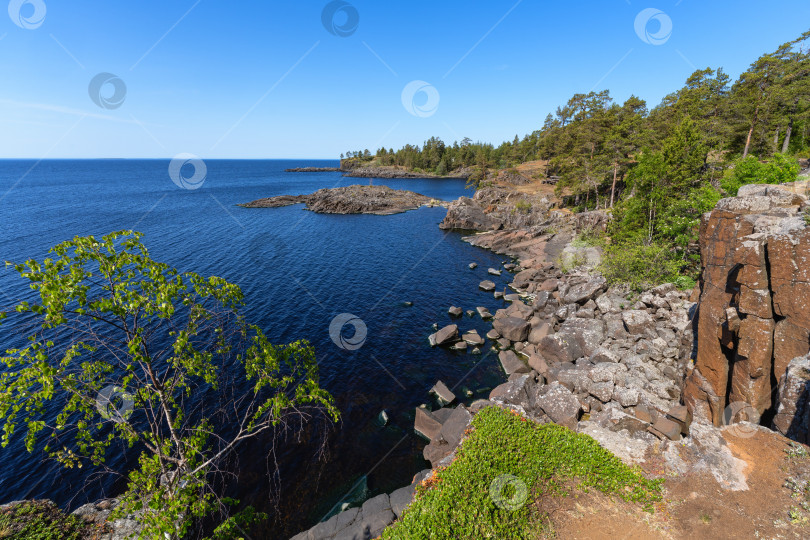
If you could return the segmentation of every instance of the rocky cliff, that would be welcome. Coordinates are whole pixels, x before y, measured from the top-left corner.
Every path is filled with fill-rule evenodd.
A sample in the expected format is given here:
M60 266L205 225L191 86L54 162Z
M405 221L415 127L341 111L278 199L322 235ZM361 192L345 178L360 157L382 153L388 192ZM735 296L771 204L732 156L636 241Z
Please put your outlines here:
M779 381L785 376L790 361L810 352L810 230L805 220L807 183L795 183L781 186L751 185L741 188L737 197L721 200L713 211L703 216L700 234L702 269L697 330L698 346L694 368L685 381L684 402L695 417L720 425L742 420L771 425L779 405ZM782 414L774 426L783 434L787 433L795 419ZM797 392L785 392L795 401Z
M505 186L494 185L479 189L472 198L462 197L449 205L447 215L440 225L441 229L457 229L487 231L492 230L525 228L538 225L547 220L551 203L547 198L527 195Z

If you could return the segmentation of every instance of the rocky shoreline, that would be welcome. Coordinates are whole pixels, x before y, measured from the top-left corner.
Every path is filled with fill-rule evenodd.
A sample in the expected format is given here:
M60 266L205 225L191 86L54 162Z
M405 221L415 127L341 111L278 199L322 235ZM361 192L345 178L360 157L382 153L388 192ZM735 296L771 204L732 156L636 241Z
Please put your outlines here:
M308 195L284 195L260 199L238 205L247 208L274 208L304 203L307 209L316 213L339 214L359 214L390 215L416 209L425 205L442 205L441 201L410 191L393 189L386 186L353 185L339 188L325 188Z
M480 275L479 292L504 300L504 307L493 314L481 306L447 306L450 317L476 316L493 324L484 337L464 326L464 318L424 336L430 345L497 358L505 378L486 398L464 404L455 389L439 379L431 390L444 406L434 410L426 406L415 408L414 432L428 441L422 456L432 467L417 474L410 485L365 501L360 507L348 508L296 536L294 540L375 538L402 516L420 484L428 483L435 470L451 465L476 413L487 407L502 407L538 423L555 423L588 435L624 461L672 484L671 490L685 489L683 506L694 500L707 507L720 499L768 486L766 496L791 500L781 490L783 480L762 480L775 475L766 467L783 467L778 460L793 441L810 441L810 319L807 315L810 249L810 225L807 181L784 186L744 186L736 197L721 200L712 212L703 216L700 233L702 278L691 292L667 283L640 293L609 285L599 273L600 249L573 242L581 231L605 228L607 217L602 211L573 214L553 209L550 201L496 185L478 190L474 197L451 202L440 228L475 232L464 240L513 258L498 268L468 267ZM305 202L310 210L334 213L394 213L432 202L425 196L378 186L352 186L300 196L280 196L247 203L253 207L274 207ZM115 500L83 506L74 512L89 522L104 524ZM752 521L752 514L760 511L762 492L741 500L735 528ZM511 274L510 293L496 290L488 275ZM108 525L131 533L137 522L129 519ZM757 521L756 532L775 526L771 515ZM800 533L777 528L780 537L799 537ZM777 448L765 458L765 449Z
M344 172L343 177L370 178L375 178L388 179L401 178L405 179L409 178L416 179L422 178L439 179L447 178L456 179L466 179L470 176L471 171L467 169L459 169L447 175L439 175L427 172L414 172L403 167L387 166L363 166L355 162L342 160L340 167L301 167L285 169L285 172L300 173L335 172Z
M458 172L448 175L437 175L432 173L420 172L415 172L404 169L389 167L359 167L345 171L344 177L377 178L389 179L396 178L411 178L415 179L420 178L440 179L444 178L465 179L470 175L463 172Z
M468 311L493 322L485 338L451 323L427 337L431 345L478 352L488 343L504 371L506 381L491 391L488 399L459 405L454 390L439 380L432 390L446 406L432 411L420 406L415 412L414 431L429 440L422 455L432 468L423 478L452 462L474 415L486 406L504 407L538 423L554 422L590 436L627 463L657 466L664 475L705 474L727 492L747 491L752 480L745 471L755 464L737 451L748 437L785 445L779 434L757 424L761 416L715 416L718 409L699 374L710 356L715 363L727 361L728 353L709 355L698 348L705 335L720 336L729 329L736 334L724 344L742 349L737 355L747 354L759 334L738 323L741 318L752 321L750 309L732 317L727 306L743 300L733 292L720 303L719 312L698 317L698 300L724 290L712 284L716 271L712 262L719 254L729 261L722 272L741 267L732 253L738 253L743 265L752 265L750 284L740 275L739 281L756 294L755 278L763 273L763 235L739 223L758 223L759 231L793 236L810 228L795 219L807 204L807 197L782 188L755 186L742 189L739 197L722 200L713 214L705 216L700 242L718 253L703 252L704 277L693 291L681 291L667 283L640 294L608 285L595 269L601 257L598 248L573 246L571 242L579 230L605 227L606 215L596 212L569 216L550 209L545 200L533 200L529 212L515 212L516 202L526 197L504 187L480 189L472 199L462 198L450 204L441 228L481 231L465 241L514 257L515 261L486 273L513 272L512 295L494 290L494 284L485 279L480 283L481 294L493 294L507 303L492 316L485 308L467 306ZM785 355L798 357L783 366L777 388L769 389L774 401L766 406L778 411L774 427L795 440L806 442L810 428L810 354L810 329L791 333L805 337ZM377 520L359 537L340 515L294 537L298 540L375 537L384 530ZM748 355L734 365L734 375L756 380ZM753 386L731 379L738 394L748 397L741 389ZM804 284L784 281L783 285L795 294ZM583 262L572 271L562 272L567 260ZM727 244L734 235L746 236L736 248ZM794 315L791 326L810 327ZM809 242L792 238L792 246L810 246ZM465 313L463 307L450 306L449 314ZM801 258L795 248L786 265ZM389 512L385 521L392 523L400 513ZM722 368L710 368L728 374L732 368ZM753 250L760 258L745 255ZM774 361L766 353L763 362Z

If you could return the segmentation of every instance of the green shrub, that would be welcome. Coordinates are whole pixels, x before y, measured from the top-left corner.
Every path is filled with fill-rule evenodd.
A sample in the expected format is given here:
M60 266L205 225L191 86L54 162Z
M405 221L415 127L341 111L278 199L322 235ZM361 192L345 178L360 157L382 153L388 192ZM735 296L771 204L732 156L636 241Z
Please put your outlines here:
M515 208L519 213L527 214L531 211L532 205L531 203L523 199L521 199L515 203Z
M753 156L748 156L735 162L733 169L728 170L721 183L721 187L731 196L735 196L741 186L748 184L780 184L795 181L800 171L798 161L781 153L777 153L767 162L763 163Z
M0 538L13 538L17 540L76 540L96 537L100 531L97 526L88 524L75 515L65 513L49 501L39 501L27 501L0 512Z
M673 283L681 290L690 290L694 288L697 282L690 276L685 275L681 275L676 278Z
M632 289L640 291L665 282L674 282L679 278L684 262L678 258L673 249L665 244L653 242L649 244L636 240L606 246L599 269L610 284L627 284Z
M603 246L604 242L604 234L599 230L587 227L579 231L571 242L571 246L576 247L586 247Z
M661 480L646 479L638 468L629 467L587 435L579 434L557 424L538 424L497 407L489 407L478 413L472 421L472 431L457 452L456 458L450 466L435 471L432 478L418 487L414 501L406 510L401 519L383 533L382 539L537 538L544 528L544 516L535 501L545 495L566 495L564 486L577 482L582 489L593 488L628 501L639 502L651 511L653 503L660 500Z

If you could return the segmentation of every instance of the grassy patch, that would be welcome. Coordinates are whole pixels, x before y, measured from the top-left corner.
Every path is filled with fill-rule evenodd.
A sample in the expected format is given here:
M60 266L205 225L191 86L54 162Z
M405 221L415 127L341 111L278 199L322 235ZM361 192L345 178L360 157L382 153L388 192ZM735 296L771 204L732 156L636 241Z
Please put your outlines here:
M87 524L77 516L65 513L49 501L28 501L6 510L0 511L0 538L12 538L16 540L79 540L97 537L100 531L96 526Z
M803 525L807 523L810 515L810 468L808 468L808 461L810 455L805 447L794 442L790 442L786 448L788 476L784 486L789 489L791 496L796 502L796 506L792 506L788 511L789 521L795 525Z
M566 482L579 482L579 489L594 489L642 504L651 511L653 502L660 500L661 480L648 480L639 469L627 466L591 438L554 424L537 424L496 407L488 407L474 417L470 434L458 451L455 461L448 467L437 471L427 484L418 486L416 498L399 521L384 531L383 539L535 538L544 526L544 515L535 500L551 493L564 495Z
M676 282L681 276L680 272L684 264L668 245L658 243L626 242L619 244L611 244L604 249L602 261L599 269L610 284L627 284L632 290L641 291L659 284L669 282ZM678 284L682 289L694 284L694 279L682 280Z
M515 210L520 213L527 214L531 211L532 204L524 199L521 199L515 203Z

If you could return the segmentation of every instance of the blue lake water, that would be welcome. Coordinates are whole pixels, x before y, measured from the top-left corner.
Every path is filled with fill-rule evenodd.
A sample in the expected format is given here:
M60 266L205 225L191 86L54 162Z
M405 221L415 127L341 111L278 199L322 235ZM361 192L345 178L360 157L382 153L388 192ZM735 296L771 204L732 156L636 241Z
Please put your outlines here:
M337 161L207 161L207 175L199 190L180 189L169 179L168 160L0 160L0 259L19 262L31 257L42 259L51 246L77 235L101 235L117 229L138 229L153 258L183 270L223 277L240 285L245 293L246 315L278 343L307 338L317 350L322 384L335 396L343 418L329 435L326 456L315 462L308 444L290 442L275 452L281 468L282 496L270 536L282 538L317 521L361 478L372 495L404 485L427 464L420 458L425 442L412 433L414 406L432 402L427 390L440 378L462 398L462 387L476 391L475 400L503 378L494 355L477 356L429 348L427 338L433 323L449 324L448 306L502 308L503 302L477 289L479 281L490 278L502 289L509 277L487 277L487 267L500 265L504 258L462 242L460 233L442 231L437 226L447 212L442 208L425 208L393 216L313 214L300 205L274 209L244 209L235 204L275 195L309 193L321 188L370 183L369 179L345 178L339 173L284 173L287 167L338 166ZM86 471L65 471L28 453L16 441L0 452L0 502L22 498L47 497L68 508L111 494L121 485L109 480L87 482ZM268 495L267 470L271 467L266 448L254 445L240 450L239 481L234 490L241 498L270 513L276 510ZM472 194L459 179L376 179L372 182L414 191L445 201ZM331 320L342 312L357 315L368 327L364 346L351 352L337 347L328 334ZM12 269L0 269L0 307L31 293ZM478 318L465 318L458 322L462 330L476 327L483 336L490 326ZM0 325L0 349L16 340ZM127 455L113 455L109 465L125 469ZM383 408L391 417L385 428L374 421ZM470 261L480 264L476 270L467 269Z

